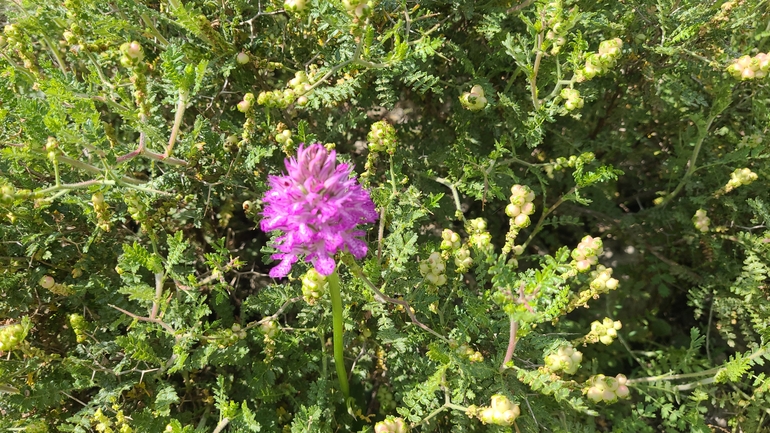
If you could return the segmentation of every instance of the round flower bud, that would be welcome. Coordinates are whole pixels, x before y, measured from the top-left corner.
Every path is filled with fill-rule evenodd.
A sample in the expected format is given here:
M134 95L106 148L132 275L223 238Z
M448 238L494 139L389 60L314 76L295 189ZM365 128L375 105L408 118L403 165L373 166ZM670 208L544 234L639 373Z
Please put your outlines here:
M409 431L409 427L402 418L389 418L385 420L380 422L375 425L375 433L406 433Z
M251 107L251 103L247 101L243 100L238 103L237 106L238 111L244 113L248 112Z
M241 65L244 65L250 62L250 57L247 53L243 52L241 52L237 54L236 58L236 62Z
M48 275L44 276L40 279L39 284L40 286L46 289L50 289L55 285L55 281L53 277L52 277Z
M530 224L530 219L527 215L523 214L521 214L514 218L514 225L518 228L525 228L529 226Z
M291 12L298 13L303 12L306 6L306 0L284 0L284 9Z

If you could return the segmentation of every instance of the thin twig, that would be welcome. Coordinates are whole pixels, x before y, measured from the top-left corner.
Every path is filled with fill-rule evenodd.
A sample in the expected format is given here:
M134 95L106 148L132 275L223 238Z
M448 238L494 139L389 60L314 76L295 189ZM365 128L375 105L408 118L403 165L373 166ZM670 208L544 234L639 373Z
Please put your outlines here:
M112 308L117 310L123 313L136 320L141 321L158 324L165 330L172 335L175 334L175 330L169 325L159 319L153 319L146 317L139 316L135 314L114 305L108 304Z

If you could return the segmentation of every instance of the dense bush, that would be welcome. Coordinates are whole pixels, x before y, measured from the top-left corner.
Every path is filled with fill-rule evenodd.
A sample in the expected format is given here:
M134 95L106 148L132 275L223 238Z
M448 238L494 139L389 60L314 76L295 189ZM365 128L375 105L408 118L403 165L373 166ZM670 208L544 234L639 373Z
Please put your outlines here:
M10 431L43 432L501 431L534 432L769 431L770 380L764 367L770 337L769 122L767 1L549 1L263 0L181 1L11 0L0 5L4 33L0 42L0 273L0 428Z

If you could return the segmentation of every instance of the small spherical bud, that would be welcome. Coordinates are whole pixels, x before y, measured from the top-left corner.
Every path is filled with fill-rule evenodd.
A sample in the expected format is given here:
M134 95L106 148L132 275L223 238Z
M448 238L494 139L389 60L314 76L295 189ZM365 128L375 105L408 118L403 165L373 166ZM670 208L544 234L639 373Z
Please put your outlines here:
M530 217L524 214L519 214L514 220L514 226L518 227L519 228L525 228L529 226L530 224Z
M401 418L389 418L376 424L374 429L375 433L407 433L409 430L409 428L405 421Z
M247 101L243 100L244 101L240 101L237 105L237 108L240 112L245 113L251 108L251 103Z
M55 282L54 278L48 275L46 275L40 279L39 284L42 287L46 289L50 289L54 286Z
M126 56L132 59L137 61L141 61L143 57L143 52L142 47L137 41L131 41L125 51Z
M302 106L303 106L307 105L308 101L308 98L305 96L301 96L296 100L297 105Z
M299 13L305 10L306 4L306 0L285 0L284 3L284 9L290 12Z
M254 209L254 205L252 201L248 200L247 200L243 202L242 207L245 212L248 213L252 212Z
M236 62L241 65L244 65L250 62L250 57L247 53L243 52L241 52L237 54L236 58Z
M624 399L628 397L630 393L628 387L624 385L620 385L616 391L615 392L616 396L621 399Z

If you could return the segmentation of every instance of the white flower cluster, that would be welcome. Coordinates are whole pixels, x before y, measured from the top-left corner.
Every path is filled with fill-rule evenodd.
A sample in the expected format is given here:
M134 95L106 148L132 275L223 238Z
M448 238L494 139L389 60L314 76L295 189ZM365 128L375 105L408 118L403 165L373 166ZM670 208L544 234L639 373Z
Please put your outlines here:
M590 400L596 403L602 401L610 403L614 403L619 399L626 399L629 395L629 390L626 384L627 380L626 376L619 374L615 377L607 377L600 374L590 378L586 383L588 386L583 391Z
M518 404L512 403L505 395L496 394L491 397L491 407L480 407L479 419L485 424L491 424L505 426L511 426L515 420L520 414L520 409Z
M591 332L588 334L587 339L595 342L597 340L606 345L610 345L617 336L617 331L622 328L622 323L619 321L614 321L609 318L604 318L602 322L597 321L591 322Z
M305 9L306 5L306 0L284 0L284 9L290 12L297 13L301 13Z
M24 338L24 327L20 324L14 324L0 328L0 352L7 352L14 349Z
M439 252L434 252L425 260L421 261L419 268L420 272L431 285L436 286L443 286L447 281L445 273L446 266L444 261Z
M393 155L396 149L396 132L394 127L385 120L380 120L372 124L370 131L367 136L368 147L371 152L377 152L386 151L388 154Z
M405 421L401 418L390 418L376 423L374 429L375 433L407 433L409 430L409 428Z
M766 53L759 53L753 57L746 55L734 60L732 64L727 67L727 71L735 78L742 80L749 80L757 78L764 78L770 69L770 55Z
M302 283L302 292L304 300L310 305L314 305L321 296L325 293L326 283L326 277L316 271L315 268L310 268L301 279Z
M610 290L615 290L618 286L619 282L616 278L611 278L613 272L612 268L607 268L602 265L598 265L595 271L591 275L594 279L590 282L590 287L598 293L605 293Z
M584 101L580 94L578 90L570 88L566 88L561 90L560 97L565 100L564 108L568 111L572 111L584 107Z
M572 345L568 343L558 348L557 353L553 353L545 357L545 364L551 372L563 371L567 374L574 374L578 369L582 360L582 353L574 349Z
M519 229L530 226L530 220L529 215L533 214L535 210L534 201L535 195L533 191L527 186L515 184L511 188L510 203L506 206L505 211L507 215L511 218L511 225Z
M692 221L696 229L702 232L708 232L710 223L710 219L707 215L707 212L702 209L698 209L692 219Z
M603 245L601 239L592 237L587 234L581 241L575 250L572 251L571 255L575 262L575 266L579 272L586 272L590 267L598 262L598 256L603 253Z
M487 104L487 100L484 95L484 90L480 85L476 85L472 87L471 92L464 92L460 98L461 104L467 109L473 111L478 111L483 109Z
M623 43L621 39L617 38L600 42L598 53L589 53L587 56L585 66L577 72L579 81L589 80L599 75L603 75L615 66L617 58L620 56Z
M449 229L444 229L442 232L442 241L439 247L443 250L455 251L461 247L461 237L455 232Z
M751 183L758 178L757 174L753 172L748 168L743 168L741 169L737 169L731 174L731 178L727 184L724 188L725 192L729 192L743 185L747 185Z
M469 221L466 228L470 234L469 242L472 247L480 251L487 251L492 247L491 240L491 236L487 230L487 222L482 218L477 218Z
M372 8L368 1L369 0L342 0L342 3L348 13L357 19L363 19L367 17L371 12Z

